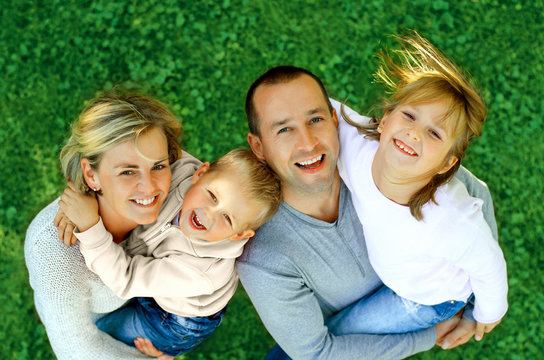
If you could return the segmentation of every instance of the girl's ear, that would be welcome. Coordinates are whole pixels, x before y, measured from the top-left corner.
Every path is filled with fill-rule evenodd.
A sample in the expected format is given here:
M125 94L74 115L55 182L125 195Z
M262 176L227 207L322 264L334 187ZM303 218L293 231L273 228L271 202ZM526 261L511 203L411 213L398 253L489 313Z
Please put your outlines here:
M191 179L192 184L194 184L209 170L210 164L209 162L205 162L195 171Z
M447 162L444 166L438 173L439 174L443 174L450 170L457 162L458 160L457 156L451 155Z
M389 112L386 112L383 116L377 128L378 133L380 133L381 134L386 123L387 118L389 114Z
M81 160L81 165L83 172L83 176L89 188L95 191L101 190L101 186L99 178L97 173L92 168L88 160L89 159L84 158L82 159Z
M251 229L248 229L234 235L228 238L232 241L237 241L254 236L255 232L255 231Z

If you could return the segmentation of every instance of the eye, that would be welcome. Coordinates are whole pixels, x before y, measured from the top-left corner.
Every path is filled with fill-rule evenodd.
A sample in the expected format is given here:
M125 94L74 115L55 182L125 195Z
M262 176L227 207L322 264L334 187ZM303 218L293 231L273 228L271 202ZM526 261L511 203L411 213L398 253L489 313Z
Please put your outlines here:
M313 118L309 121L312 123L317 123L323 120L323 118L317 117Z
M429 133L431 136L432 137L436 139L441 140L441 138L440 134L436 131L432 129L429 129Z
M224 214L225 219L228 223L231 227L232 226L232 222L230 216L228 214Z
M207 190L209 195L213 202L217 202L217 199L213 192L212 192L209 190Z
M278 132L278 134L287 132L289 129L288 127L283 127L285 128L281 128Z
M402 112L402 113L406 119L410 121L414 121L415 119L415 118L411 113L407 112Z
M166 165L162 164L158 164L156 165L151 169L154 170L161 170L166 168Z
M124 171L123 171L119 174L122 175L131 175L135 173L131 170L126 170Z

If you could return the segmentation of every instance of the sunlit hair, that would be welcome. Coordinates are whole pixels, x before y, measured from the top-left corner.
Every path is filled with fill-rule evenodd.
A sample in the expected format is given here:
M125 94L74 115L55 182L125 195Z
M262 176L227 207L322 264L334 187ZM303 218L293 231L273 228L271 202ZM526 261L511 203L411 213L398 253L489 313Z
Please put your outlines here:
M276 212L282 200L281 191L281 184L279 178L269 167L265 162L258 159L250 150L243 148L237 148L229 152L211 164L207 174L225 171L235 174L240 184L240 188L245 198L250 201L256 201L261 210L258 216L245 224L247 229L256 229L270 219Z
M93 169L97 170L104 152L128 140L134 141L135 146L139 136L155 127L161 129L166 136L168 147L169 162L172 163L181 157L181 149L179 143L182 130L181 123L168 109L164 104L150 98L140 95L124 95L113 93L107 93L92 100L72 125L71 135L60 154L62 169L65 177L71 181L80 193L89 193L90 189L84 178L81 163L82 158L86 158Z
M476 90L467 80L460 70L425 39L414 31L414 35L407 37L396 37L402 43L403 48L394 52L397 56L396 61L388 53L379 52L382 62L375 76L378 81L382 82L392 90L390 96L383 101L383 114L391 113L399 106L444 101L446 105L443 120L443 126L451 137L455 140L448 154L441 165L430 174L422 174L422 176L434 175L430 182L413 195L408 204L412 215L419 220L423 218L421 209L424 204L430 201L436 202L433 196L438 187L450 180L458 169L464 156L470 140L476 136L480 136L486 113L485 105ZM377 130L380 120L374 116L370 124L361 126L349 120L342 109L342 115L351 124L358 127L360 131L372 139L379 140L380 136ZM452 155L459 160L453 167L443 174L436 173L444 167Z
M329 110L332 116L333 108L325 88L321 80L315 75L308 70L288 65L284 65L271 68L254 81L247 92L245 105L246 115L250 132L260 137L259 120L256 108L254 102L254 96L256 91L259 86L268 86L287 83L296 79L303 75L307 75L314 79L319 86Z

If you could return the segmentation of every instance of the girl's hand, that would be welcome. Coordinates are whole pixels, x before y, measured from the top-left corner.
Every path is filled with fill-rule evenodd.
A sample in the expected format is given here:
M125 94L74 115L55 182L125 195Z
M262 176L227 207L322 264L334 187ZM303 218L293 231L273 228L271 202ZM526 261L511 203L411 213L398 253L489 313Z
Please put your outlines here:
M90 196L76 192L72 184L68 182L69 187L65 189L59 202L59 206L64 213L77 227L80 232L86 231L87 230L98 223L99 219L98 210L98 202L95 196Z
M501 321L503 319L501 319L493 323L487 324L486 324L478 322L476 324L475 339L476 341L480 341L483 337L484 333L488 333L492 331Z
M67 216L63 212L60 207L54 219L54 224L58 229L58 236L59 240L63 242L66 246L70 246L75 245L77 241L77 237L74 235L73 231L75 228L75 224L71 222Z
M150 340L139 337L134 340L135 347L144 354L149 356L154 357L160 360L169 360L174 359L173 357L165 354L159 350L155 348L155 347Z

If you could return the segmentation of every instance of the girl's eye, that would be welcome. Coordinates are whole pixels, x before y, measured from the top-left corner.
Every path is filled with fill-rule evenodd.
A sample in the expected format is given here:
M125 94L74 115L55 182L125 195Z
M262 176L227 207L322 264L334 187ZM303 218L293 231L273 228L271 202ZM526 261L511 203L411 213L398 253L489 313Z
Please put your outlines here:
M224 214L224 216L229 225L232 226L232 222L230 218L227 214Z
M208 190L209 195L213 202L216 202L217 200L216 196L210 191Z
M403 114L405 117L406 118L411 121L415 120L415 117L411 114L407 112L403 112Z
M430 128L429 132L432 137L437 139L440 140L441 138L439 133L431 129Z

